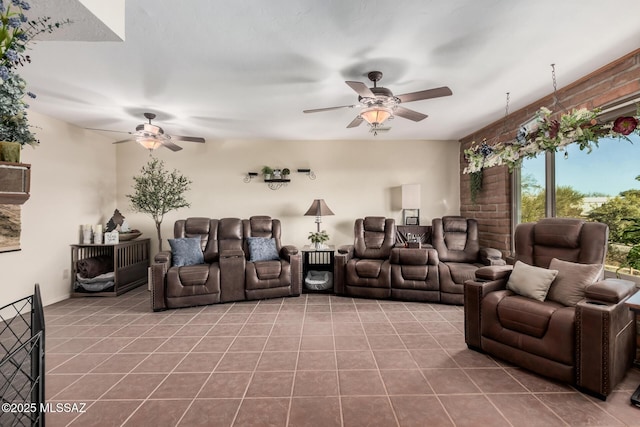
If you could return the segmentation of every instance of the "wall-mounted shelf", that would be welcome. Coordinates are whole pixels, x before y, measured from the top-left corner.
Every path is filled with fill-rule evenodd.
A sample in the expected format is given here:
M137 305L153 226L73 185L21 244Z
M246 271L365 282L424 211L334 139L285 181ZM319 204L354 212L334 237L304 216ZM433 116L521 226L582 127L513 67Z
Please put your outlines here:
M291 180L289 179L267 179L263 180L268 184L268 187L272 190L277 190L281 188L282 186L286 186Z
M247 174L243 180L246 184L247 183L251 182L252 179L258 176L258 173L256 172L247 172Z
M312 170L308 168L303 168L305 169L297 169L297 172L300 173L304 173L308 175L309 179L314 180L316 179L316 175L315 174Z
M268 178L263 180L268 186L272 190L277 190L288 184L292 180L288 178ZM258 172L247 172L243 179L244 183L250 183L252 180L260 175ZM308 169L297 169L297 173L303 173L308 175L309 179L313 180L316 179L316 175L312 170L307 168ZM287 174L282 176L291 176Z

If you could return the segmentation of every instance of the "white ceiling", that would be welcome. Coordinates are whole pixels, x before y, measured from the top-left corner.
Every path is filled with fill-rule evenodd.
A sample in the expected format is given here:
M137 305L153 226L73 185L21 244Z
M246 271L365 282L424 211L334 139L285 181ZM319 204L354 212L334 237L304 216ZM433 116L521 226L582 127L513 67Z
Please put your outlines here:
M218 139L346 140L374 138L365 125L350 130L345 127L357 114L357 110L345 109L305 115L301 110L357 103L357 95L343 81L352 80L367 82L366 72L378 69L385 74L380 84L399 94L447 85L454 96L402 104L430 116L418 124L399 117L389 122L391 131L376 137L385 139L456 140L504 116L506 91L511 93L510 112L552 92L551 63L555 63L559 88L640 47L640 1L632 0L273 0L241 0L225 1L127 0L125 8L125 41L118 41L117 34L92 16L85 5L92 0L32 0L36 12L46 5L54 18L70 17L76 22L52 36L59 41L43 41L33 45L32 62L20 71L39 98L30 102L34 110L82 127L128 131L144 121L143 111L157 113L156 123L170 133Z

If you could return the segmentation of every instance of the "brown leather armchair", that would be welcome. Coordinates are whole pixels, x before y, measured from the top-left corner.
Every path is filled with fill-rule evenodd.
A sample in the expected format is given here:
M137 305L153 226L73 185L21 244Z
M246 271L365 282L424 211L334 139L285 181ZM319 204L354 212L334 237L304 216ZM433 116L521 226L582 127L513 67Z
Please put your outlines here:
M465 337L468 347L491 354L519 366L545 376L573 384L579 388L602 399L606 397L623 377L631 365L636 328L632 313L624 305L624 301L635 292L634 282L615 279L597 280L583 288L584 298L577 297L575 306L563 304L551 299L551 290L542 301L518 295L506 287L513 266L481 267L476 272L476 280L467 281L464 286L465 324ZM572 263L602 265L606 254L608 231L606 224L570 219L547 218L538 222L518 225L515 232L515 260L547 269L554 258Z
M334 286L336 294L373 298L389 298L391 294L391 268L389 258L395 243L395 237L396 231L395 220L382 217L367 217L355 220L354 231L354 245L343 246L339 248L334 260Z
M502 254L499 250L491 248L480 248L478 238L478 227L476 219L469 219L459 216L447 216L440 218L434 218L432 222L432 245L437 250L439 261L440 301L449 304L463 304L464 281L475 278L475 273L478 268L488 265L505 265L506 263L502 258Z
M246 276L245 283L246 298L251 300L295 295L300 296L302 281L301 256L295 246L281 246L281 224L279 220L264 216L255 216L243 221L245 253L247 257L245 272ZM280 255L280 259L276 260L250 262L247 240L251 237L262 237L275 239L277 251Z
M236 218L211 219L207 218L191 218L176 221L174 228L174 238L200 238L205 263L185 266L175 266L170 251L161 252L156 255L151 266L152 306L154 311L166 309L246 300L300 295L302 280L302 259L295 246L282 246L280 241L281 229L280 221L266 216L256 216L243 220ZM274 238L279 259L251 262L247 242L249 237L259 237Z

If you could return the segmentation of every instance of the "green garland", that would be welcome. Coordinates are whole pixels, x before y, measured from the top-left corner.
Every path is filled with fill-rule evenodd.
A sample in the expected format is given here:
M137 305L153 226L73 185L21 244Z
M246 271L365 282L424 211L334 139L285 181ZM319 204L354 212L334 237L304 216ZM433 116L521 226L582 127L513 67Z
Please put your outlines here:
M475 204L478 195L482 189L483 181L483 170L481 169L470 173L470 194L472 203Z
M619 137L629 139L625 136L633 132L640 133L638 128L640 111L633 117L620 117L613 122L604 124L597 121L599 109L591 110L583 109L575 110L560 116L559 120L551 119L552 112L543 106L536 114L535 124L530 129L520 128L515 140L488 145L485 140L480 144L472 142L470 148L463 151L467 164L463 172L467 174L480 171L485 168L503 165L507 165L510 171L519 166L524 158L533 158L542 152L552 152L563 151L565 146L576 142L581 150L591 152L593 148L598 146L598 139L604 137Z

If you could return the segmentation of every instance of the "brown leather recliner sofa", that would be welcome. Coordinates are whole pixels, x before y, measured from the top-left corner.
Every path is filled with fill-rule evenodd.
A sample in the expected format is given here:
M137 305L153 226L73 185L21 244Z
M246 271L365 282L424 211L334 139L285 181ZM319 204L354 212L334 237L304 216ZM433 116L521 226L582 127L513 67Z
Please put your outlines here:
M442 302L450 304L463 304L464 281L475 277L475 271L483 265L505 265L501 252L496 249L480 248L478 241L478 227L475 219L468 219L458 216L448 216L434 219L430 230L421 229L423 233L431 233L430 243L423 242L423 248L408 248L396 247L397 232L394 220L381 217L367 217L355 220L354 231L354 244L340 247L335 257L334 285L337 294L357 297L380 298L390 298L410 301L433 302Z
M518 225L515 232L515 266L482 267L476 271L477 279L468 281L464 284L465 336L467 347L485 352L542 375L573 384L585 391L605 400L632 364L636 328L633 315L623 302L637 290L633 282L615 279L600 280L607 247L608 229L606 224L570 219L548 218L538 222ZM552 266L558 272L546 293L524 296L535 274L519 275L518 279L509 280L518 267L517 261L547 270ZM536 273L535 269L525 266L525 271Z
M152 305L154 311L166 309L238 301L300 295L302 280L302 257L295 246L281 246L281 225L279 220L264 216L254 216L248 219L228 218L219 219L199 218L189 218L177 221L174 225L174 235L175 239L188 238L199 238L204 262L193 265L175 266L172 257L172 252L166 250L156 255L151 266ZM249 240L256 237L261 238L274 239L277 252L277 259L252 262L249 247Z

